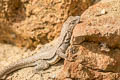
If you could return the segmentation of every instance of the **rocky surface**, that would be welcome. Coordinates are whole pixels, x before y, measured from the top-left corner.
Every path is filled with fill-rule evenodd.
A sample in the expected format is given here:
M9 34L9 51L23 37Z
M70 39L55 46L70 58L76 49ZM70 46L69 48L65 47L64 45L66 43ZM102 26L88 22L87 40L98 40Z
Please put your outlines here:
M34 73L33 69L34 70L32 67L25 68L14 72L9 75L6 80L53 80L58 74L61 70L63 66L63 61L58 62L60 63L54 65L54 66L51 67L47 70L41 72L42 74L43 75L37 74L36 74L33 76L32 76ZM32 54L31 50L21 49L18 47L12 45L6 44L1 44L0 42L0 70L6 66L7 66L11 63L16 61L22 58L24 58L32 55L33 53Z
M0 42L12 43L20 47L34 48L36 45L40 44L44 44L49 42L59 36L60 30L61 30L61 26L68 16L73 15L81 15L81 13L85 10L97 0L74 0L76 1L70 0L32 0L4 0L0 1L0 20L0 28L3 32L4 30L1 26L3 26L10 29L11 32L7 33L7 30L5 34L2 34L2 39L0 39ZM2 24L4 22L5 22L6 25L9 21L10 22L9 26L4 25ZM4 19L6 20L3 21L3 19ZM15 35L15 37L12 36Z
M64 68L57 78L56 80L120 80L120 44L119 46L120 42L120 23L119 25L120 15L120 1L118 0L104 0L100 2L86 10L81 16L81 23L76 26L73 32L73 37L71 43L72 43L70 48L68 50L68 57L64 62Z

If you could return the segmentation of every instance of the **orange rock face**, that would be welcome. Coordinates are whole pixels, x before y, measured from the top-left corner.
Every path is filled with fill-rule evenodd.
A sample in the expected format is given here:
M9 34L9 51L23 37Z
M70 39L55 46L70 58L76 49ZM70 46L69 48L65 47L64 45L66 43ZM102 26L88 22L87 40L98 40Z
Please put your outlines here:
M120 12L119 8L120 2L119 0L112 0L108 1L104 0L100 2L91 7L84 12L81 16L81 23L77 25L73 31L73 37L71 43L72 43L70 48L68 50L67 55L68 53L68 58L66 59L64 63L64 67L62 71L59 75L56 80L98 80L119 80L120 78L120 45L119 47L120 41L120 34L119 29L120 31L120 25L119 20L120 22L120 16L119 12Z

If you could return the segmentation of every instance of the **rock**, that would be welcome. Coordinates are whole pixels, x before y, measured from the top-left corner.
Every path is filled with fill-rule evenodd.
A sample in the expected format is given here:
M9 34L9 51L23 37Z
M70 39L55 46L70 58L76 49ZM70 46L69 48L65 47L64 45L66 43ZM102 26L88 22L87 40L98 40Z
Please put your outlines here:
M73 32L74 39L73 43L78 44L81 42L77 41L79 37L80 39L81 37L85 38L85 41L91 42L91 41L99 43L106 43L107 45L108 46L113 48L117 47L120 48L120 36L119 38L120 34L120 26L119 19L120 21L119 15L120 17L119 12L120 12L119 8L119 4L120 4L118 0L116 5L116 1L109 1L105 3L102 3L105 1L101 2L100 3L95 5L96 6L91 7L87 10L81 15L81 20L82 22L76 26ZM106 14L102 15L100 15L102 10L104 9L106 12ZM117 10L112 10L115 9ZM99 13L99 17L98 15Z
M69 49L73 48L76 50L74 50L75 52L74 53L70 52L68 53L69 55L67 59L66 61L65 59L64 65L64 69L60 73L56 80L65 80L66 78L70 78L74 80L74 79L77 80L95 80L93 79L98 80L113 80L111 79L115 80L115 79L119 80L120 76L120 67L119 69L120 63L120 59L119 61L120 53L119 55L120 51L119 49L111 50L109 53L103 52L100 50L99 44L91 42L84 42L80 45L75 46L71 45L73 46ZM72 62L71 60L72 57Z
M28 47L28 48L32 47L36 47L39 44L44 44L49 42L58 37L61 29L61 27L63 23L67 18L68 16L73 15L81 15L81 13L87 9L94 1L90 0L74 0L76 1L70 0L34 0L1 0L4 2L0 2L0 9L1 7L0 14L0 19L3 18L4 18L8 21L11 22L11 25L9 26L3 26L7 28L8 27L11 29L11 32L15 32L16 36L21 36L20 38L16 38L16 40L13 40L11 39L10 42L23 47ZM7 37L6 39L7 35L2 35L6 38L4 40L8 42L9 42L8 38ZM11 36L9 37L11 38Z
M84 12L81 16L81 23L77 25L73 31L73 36L71 40L71 44L72 43L67 52L68 56L68 57L64 62L64 67L62 71L63 72L60 72L59 76L57 76L56 80L67 80L65 79L70 78L73 80L119 80L120 78L120 55L120 45L119 47L120 41L120 32L119 34L120 26L120 22L119 24L120 16L120 8L119 10L120 1L118 0L110 0L108 1L104 0L100 2L91 7ZM104 14L102 13L101 15L101 12L104 8ZM101 48L103 49L104 48L109 50L101 50Z

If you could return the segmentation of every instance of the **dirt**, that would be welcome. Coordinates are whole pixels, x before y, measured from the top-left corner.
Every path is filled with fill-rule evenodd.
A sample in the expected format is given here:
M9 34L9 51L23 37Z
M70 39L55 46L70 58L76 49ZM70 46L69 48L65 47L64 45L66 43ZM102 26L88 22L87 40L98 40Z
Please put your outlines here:
M63 61L61 61L57 64L56 64L48 69L44 71L42 71L42 75L38 74L36 74L32 77L31 77L34 73L33 68L31 67L22 69L15 72L11 74L6 78L9 80L27 80L25 79L30 80L53 80L58 74L61 70L63 66ZM2 65L1 68L5 68L3 67L6 66L13 62L18 60L19 59L27 57L33 54L30 54L32 51L24 49L21 49L15 46L14 46L7 44L0 44L0 65Z

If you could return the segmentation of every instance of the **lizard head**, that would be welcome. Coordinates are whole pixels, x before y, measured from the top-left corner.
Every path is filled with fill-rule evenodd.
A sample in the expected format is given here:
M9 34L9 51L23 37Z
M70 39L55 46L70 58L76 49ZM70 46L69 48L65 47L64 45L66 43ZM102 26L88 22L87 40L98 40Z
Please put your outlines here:
M80 16L72 16L68 17L69 18L65 21L68 23L73 24L78 24L80 21Z

